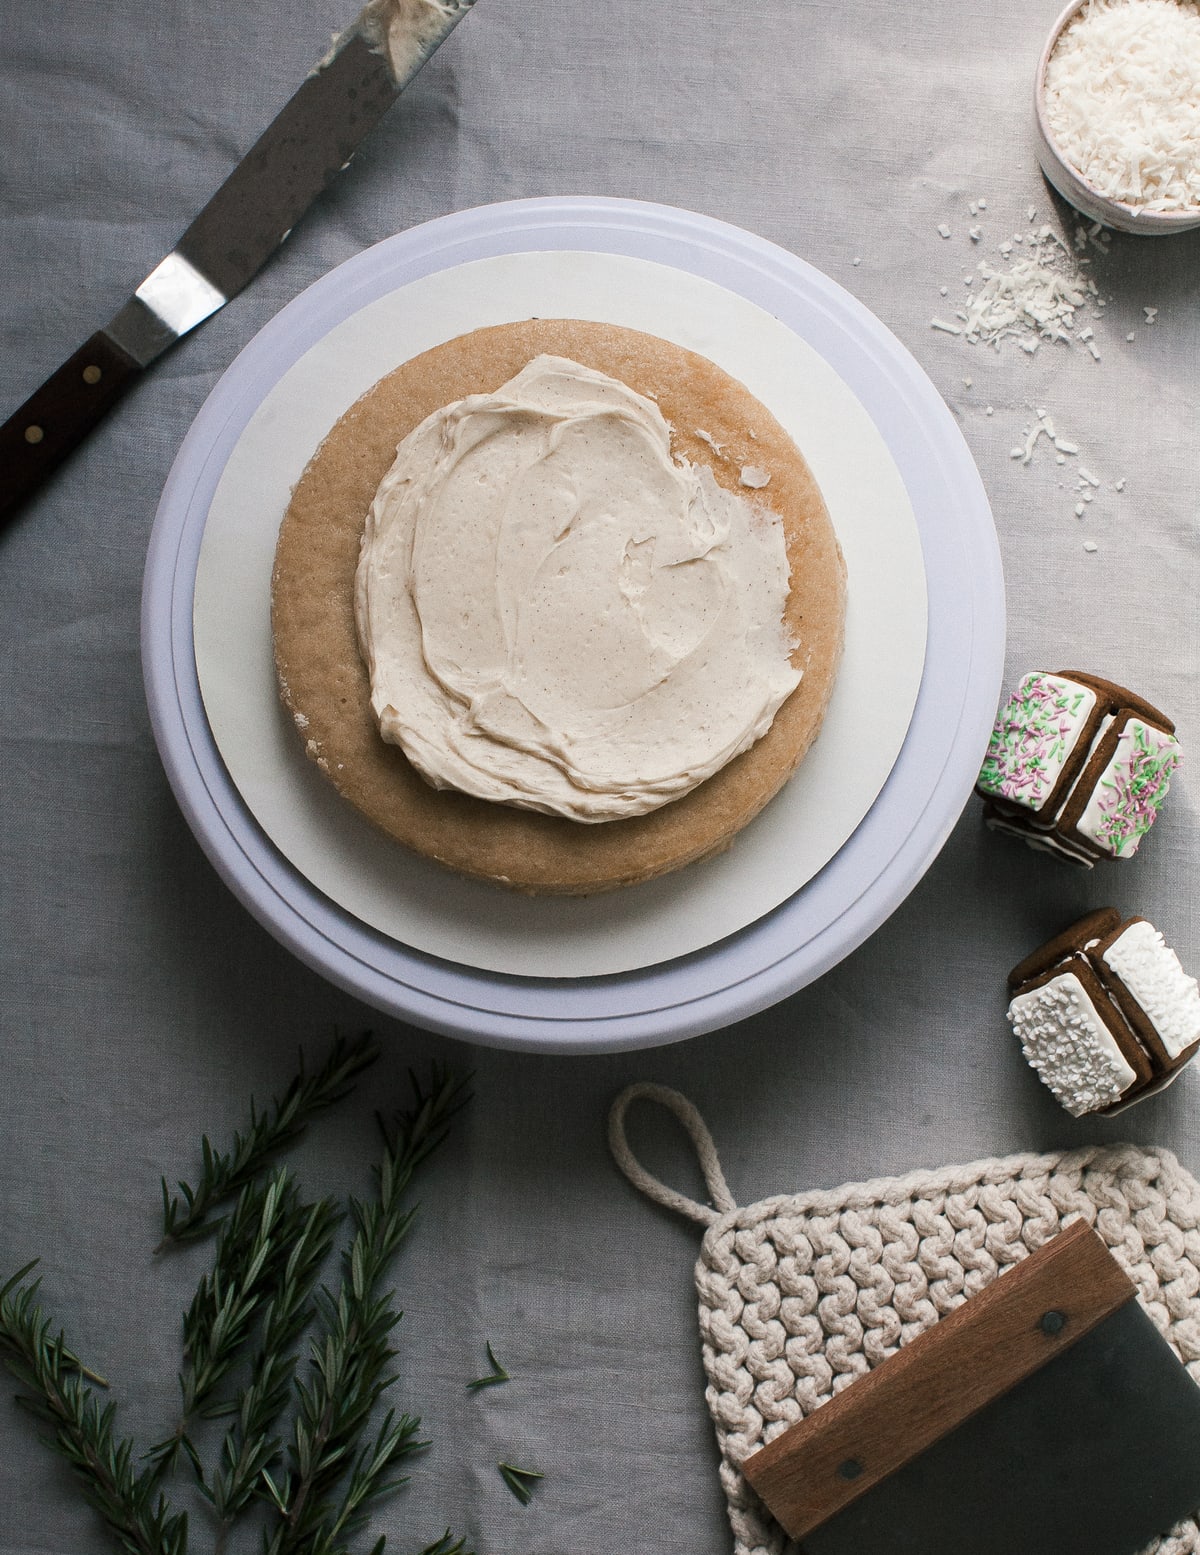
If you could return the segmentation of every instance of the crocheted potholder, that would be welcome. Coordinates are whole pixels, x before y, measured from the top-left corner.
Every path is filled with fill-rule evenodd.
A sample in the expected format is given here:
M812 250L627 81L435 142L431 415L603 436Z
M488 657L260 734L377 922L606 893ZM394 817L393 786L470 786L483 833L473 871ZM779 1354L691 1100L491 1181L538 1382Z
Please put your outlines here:
M618 1095L609 1117L609 1143L620 1170L647 1196L707 1226L695 1271L707 1399L721 1454L720 1475L738 1555L781 1555L795 1548L744 1480L740 1468L748 1457L1078 1218L1093 1226L1135 1285L1142 1304L1197 1383L1200 1378L1200 1186L1166 1150L1128 1145L1010 1156L737 1206L729 1192L709 1130L689 1100L667 1087L638 1083ZM638 1098L656 1102L675 1114L694 1143L712 1203L704 1206L665 1186L634 1159L625 1134L626 1109ZM1145 1555L1200 1555L1200 1526L1191 1518L1152 1544Z

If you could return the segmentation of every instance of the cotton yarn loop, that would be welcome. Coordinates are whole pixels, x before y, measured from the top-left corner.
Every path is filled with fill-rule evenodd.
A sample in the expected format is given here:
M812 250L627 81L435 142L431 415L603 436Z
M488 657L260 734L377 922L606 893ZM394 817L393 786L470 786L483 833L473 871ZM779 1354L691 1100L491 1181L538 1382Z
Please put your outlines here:
M721 1454L720 1472L737 1555L781 1555L794 1548L740 1474L744 1460L1079 1218L1092 1225L1133 1282L1144 1307L1196 1381L1200 1379L1200 1186L1167 1150L1123 1144L1043 1154L1021 1154L796 1195L777 1196L740 1208L729 1193L710 1132L690 1101L666 1087L639 1083L620 1093L609 1112L609 1141L616 1163L640 1192L706 1226L695 1271L706 1395ZM625 1132L626 1113L636 1100L657 1103L678 1117L695 1146L712 1205L699 1204L653 1178L632 1155ZM1200 1555L1200 1526L1190 1518L1150 1545L1145 1555Z

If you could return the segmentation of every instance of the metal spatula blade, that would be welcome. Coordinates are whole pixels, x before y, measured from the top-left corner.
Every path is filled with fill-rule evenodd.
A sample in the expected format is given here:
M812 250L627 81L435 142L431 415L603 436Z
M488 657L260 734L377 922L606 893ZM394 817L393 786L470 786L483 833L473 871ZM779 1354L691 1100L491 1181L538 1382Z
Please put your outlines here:
M185 232L174 250L155 267L116 316L53 374L0 429L0 522L10 517L32 495L162 352L217 311L252 279L318 195L344 166L398 95L474 4L473 0L373 0L343 32Z

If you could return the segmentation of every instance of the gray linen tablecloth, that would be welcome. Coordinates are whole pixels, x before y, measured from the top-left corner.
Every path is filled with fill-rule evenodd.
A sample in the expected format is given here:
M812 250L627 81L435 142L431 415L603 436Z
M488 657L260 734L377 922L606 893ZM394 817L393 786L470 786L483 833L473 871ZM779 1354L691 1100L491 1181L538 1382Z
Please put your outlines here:
M1200 780L1185 766L1155 832L1132 863L1076 873L984 832L973 802L930 871L888 923L820 982L736 1027L655 1051L569 1060L472 1049L384 1019L303 967L243 910L205 859L175 805L150 735L138 654L140 576L158 494L186 430L224 368L281 306L340 261L412 224L496 199L591 193L668 203L727 220L786 247L852 290L913 351L957 417L993 503L1008 584L1008 674L1075 663L1124 681L1175 715L1185 747L1200 748L1197 370L1200 341L1200 235L1088 246L1106 314L1095 326L1099 362L1077 345L991 351L930 327L953 313L972 268L1036 215L1071 241L1076 224L1043 184L1033 156L1031 73L1059 0L1014 0L1006 7L693 0L483 0L252 287L162 361L0 541L3 1088L0 1103L0 1273L40 1256L45 1303L77 1349L112 1382L122 1429L148 1445L172 1421L180 1316L203 1255L155 1262L159 1176L194 1176L202 1131L221 1141L291 1075L298 1046L317 1058L335 1032L376 1031L385 1055L350 1104L316 1128L295 1158L313 1190L367 1192L377 1147L372 1113L404 1102L408 1070L446 1059L473 1071L475 1098L422 1182L420 1219L401 1262L398 1405L420 1413L431 1445L375 1524L399 1553L419 1550L449 1524L483 1555L716 1555L730 1548L703 1392L691 1278L695 1229L640 1199L611 1166L602 1127L609 1098L635 1078L680 1086L708 1118L739 1200L1025 1149L1126 1138L1168 1146L1200 1170L1200 1070L1117 1121L1071 1122L1023 1063L1004 1021L1006 969L1079 912L1109 902L1153 920L1193 972L1200 968L1196 851ZM329 0L10 3L0 50L0 336L4 416L112 312L173 241L352 12ZM0 1553L101 1550L106 1536L26 1417L0 1406ZM1010 456L1043 408L1102 484L1079 520L1074 475L1041 446L1028 465ZM634 1131L644 1156L680 1186L697 1192L694 1167L671 1131L639 1117ZM500 1459L545 1473L531 1505L522 1508L497 1476ZM514 1379L508 1387L470 1395L489 1339ZM211 1547L200 1512L192 1548Z

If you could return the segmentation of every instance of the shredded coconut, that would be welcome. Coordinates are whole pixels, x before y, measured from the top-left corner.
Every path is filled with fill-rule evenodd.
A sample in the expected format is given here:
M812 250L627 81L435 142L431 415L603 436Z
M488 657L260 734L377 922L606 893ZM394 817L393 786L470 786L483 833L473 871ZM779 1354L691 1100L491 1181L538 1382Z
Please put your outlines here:
M1046 119L1059 153L1101 194L1140 211L1178 211L1200 206L1200 7L1192 0L1090 0L1064 30L1048 60L1045 76Z
M1027 355L1034 355L1042 343L1070 343L1077 339L1095 360L1100 360L1090 324L1076 318L1081 309L1103 305L1095 281L1081 269L1065 243L1048 224L1025 235L1024 251L1013 260L1014 244L1022 242L1020 234L998 246L1007 268L1002 269L982 260L974 273L963 278L971 293L954 313L959 325L935 318L930 325L947 333L960 334L970 344L984 343L1000 352L1002 340L1013 339Z

